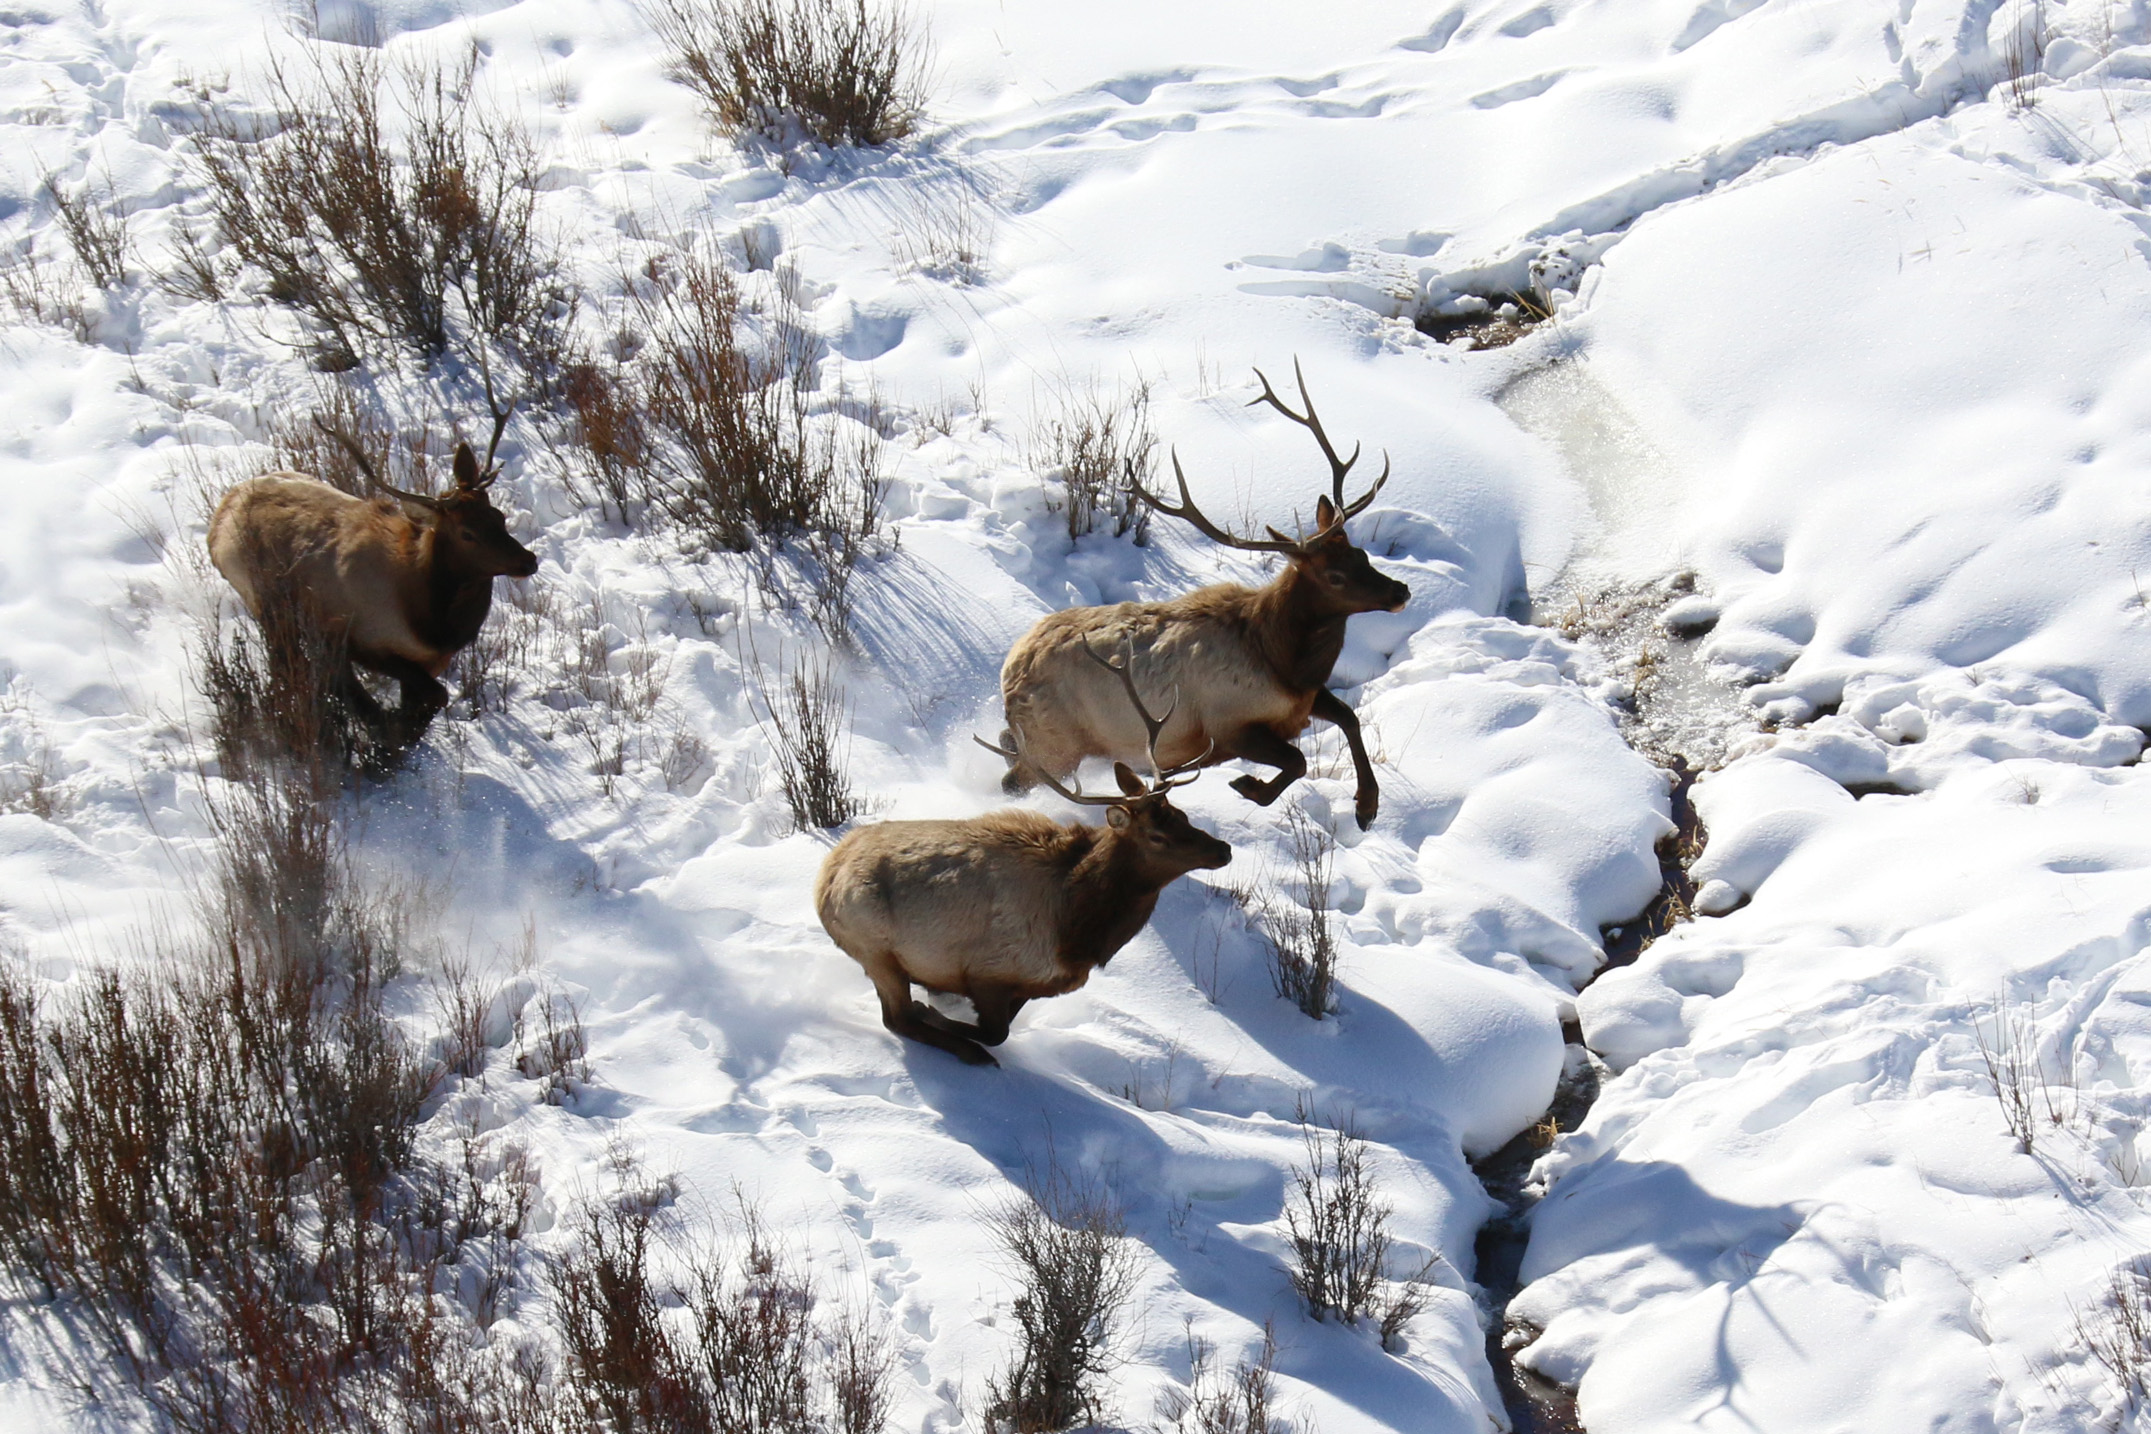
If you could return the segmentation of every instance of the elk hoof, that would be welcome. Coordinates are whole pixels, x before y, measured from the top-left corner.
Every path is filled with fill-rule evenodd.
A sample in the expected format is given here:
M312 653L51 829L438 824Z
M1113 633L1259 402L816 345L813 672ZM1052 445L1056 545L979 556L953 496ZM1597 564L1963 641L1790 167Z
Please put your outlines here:
M1270 789L1268 784L1251 775L1243 775L1233 780L1230 784L1231 789L1259 805L1266 806L1272 804L1278 795L1278 791Z
M1000 1063L994 1055L982 1047L967 1041L951 1045L951 1053L968 1065L990 1067L998 1067Z
M1376 818L1379 808L1379 795L1376 791L1359 794L1355 806L1355 815L1359 828L1364 831L1370 828Z

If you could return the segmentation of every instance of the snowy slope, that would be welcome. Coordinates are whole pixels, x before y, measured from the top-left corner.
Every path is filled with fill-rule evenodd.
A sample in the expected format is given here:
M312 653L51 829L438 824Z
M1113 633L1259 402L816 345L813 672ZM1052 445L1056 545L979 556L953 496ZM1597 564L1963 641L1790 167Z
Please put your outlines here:
M1192 881L1084 992L1030 1008L986 1074L886 1036L864 979L818 930L806 896L825 841L789 833L742 676L743 569L695 563L578 510L527 430L511 439L508 490L555 606L601 628L614 668L663 674L653 733L608 785L562 715L528 692L508 714L438 729L423 761L367 803L364 854L441 880L456 935L483 957L535 921L542 973L577 993L592 1031L597 1088L564 1112L495 1084L452 1093L533 1146L562 1209L624 1139L713 1205L738 1183L823 1267L880 1300L903 1333L902 1428L954 1428L1005 1351L1008 1289L978 1216L1049 1151L1114 1175L1146 1255L1118 1402L1132 1425L1185 1366L1183 1319L1234 1354L1278 1318L1287 1396L1325 1429L1478 1430L1502 1423L1468 1276L1488 1201L1466 1163L1536 1121L1561 1069L1566 1015L1616 1072L1586 1126L1551 1151L1518 1315L1546 1330L1524 1361L1580 1388L1589 1429L2070 1428L2121 1403L2070 1336L2117 1263L2148 1247L2130 1158L2146 1083L2136 726L2151 722L2140 570L2151 569L2144 357L2151 52L2135 11L2052 5L2035 55L2027 6L1877 0L1425 6L939 4L932 131L899 153L771 167L712 141L631 5L545 0L495 7L343 2L319 14L321 34L434 53L477 42L485 93L525 115L547 144L546 218L568 238L598 323L625 261L697 236L786 262L825 354L825 394L879 393L901 544L860 577L853 762L884 816L958 816L1000 805L990 736L1000 655L1039 614L1260 572L1164 522L1150 548L1066 536L1031 467L1035 417L1068 384L1153 381L1156 420L1211 509L1282 522L1317 491L1305 437L1246 404L1249 366L1303 360L1331 431L1388 451L1397 474L1359 531L1416 597L1402 616L1358 619L1341 670L1383 760L1384 815L1362 838L1336 775L1309 780L1302 800L1337 832L1348 951L1339 1019L1317 1027L1274 997L1226 897ZM266 310L186 303L144 283L88 301L89 339L26 321L0 339L0 763L51 762L62 810L0 816L0 928L56 986L178 909L204 846L186 646L219 587L199 566L201 474L237 473L308 382ZM243 98L268 55L310 43L281 6L53 3L0 16L0 237L62 253L41 176L113 185L152 261L190 195L177 156L201 81ZM1528 621L1529 600L1686 569L1721 616L1700 650L1774 724L1698 789L1726 904L1592 989L1600 926L1629 919L1655 891L1666 785L1617 733L1604 662ZM1296 1314L1279 1259L1298 1100L1366 1129L1410 1257L1440 1253L1440 1289L1398 1354ZM2003 1133L1972 1034L2000 993L2029 1010L2074 1114L2028 1157ZM1563 290L1559 319L1507 350L1465 353L1415 333L1410 316L1532 281ZM1283 861L1280 824L1209 777L1184 804L1239 851L1228 879ZM26 1426L79 1417L33 1364L0 1386ZM956 275L921 250L950 233L984 237L978 273ZM757 642L810 642L794 615L757 613ZM705 754L668 780L660 755L683 734Z

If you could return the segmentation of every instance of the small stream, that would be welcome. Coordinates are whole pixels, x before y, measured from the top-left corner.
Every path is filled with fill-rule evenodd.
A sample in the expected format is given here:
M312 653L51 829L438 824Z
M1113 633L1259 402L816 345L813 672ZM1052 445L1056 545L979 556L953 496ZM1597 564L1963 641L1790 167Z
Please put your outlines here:
M1589 500L1593 524L1561 575L1535 600L1534 620L1595 648L1632 689L1619 725L1630 746L1669 774L1670 812L1676 828L1658 843L1661 889L1640 915L1601 933L1607 960L1598 974L1632 963L1650 943L1690 917L1696 885L1688 873L1706 838L1689 793L1698 777L1723 761L1730 735L1753 724L1735 688L1710 676L1699 652L1701 631L1669 635L1659 620L1666 607L1693 592L1693 579L1680 573L1673 515L1686 487L1684 472L1645 436L1633 419L1581 362L1565 361L1522 374L1496 400L1513 421L1554 448ZM1564 1031L1569 1055L1547 1119L1473 1165L1489 1194L1506 1208L1477 1235L1477 1280L1490 1307L1486 1354L1516 1434L1582 1434L1574 1393L1515 1364L1513 1356L1533 1332L1510 1324L1506 1309L1519 1288L1532 1208L1545 1191L1531 1185L1531 1169L1556 1134L1578 1128L1597 1097L1602 1072L1573 1024Z

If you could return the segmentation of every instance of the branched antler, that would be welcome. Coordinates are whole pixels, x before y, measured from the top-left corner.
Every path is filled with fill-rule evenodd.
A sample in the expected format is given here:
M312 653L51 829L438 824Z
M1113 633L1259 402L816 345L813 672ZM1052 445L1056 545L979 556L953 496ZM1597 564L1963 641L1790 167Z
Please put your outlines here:
M1340 458L1319 419L1306 386L1298 358L1294 359L1295 374L1305 413L1296 411L1277 395L1261 369L1254 370L1264 390L1250 405L1265 403L1312 433L1332 471L1331 496L1334 515L1311 536L1295 539L1269 526L1269 539L1240 537L1207 518L1195 503L1175 449L1171 460L1181 500L1177 506L1149 492L1136 477L1132 461L1126 467L1127 484L1140 500L1156 511L1188 522L1214 541L1240 550L1291 553L1307 551L1342 529L1344 523L1364 510L1385 485L1390 473L1390 459L1385 450L1383 470L1369 489L1356 500L1345 502L1344 480L1361 455L1359 444L1349 458Z
M1323 533L1364 510L1386 482L1390 471L1389 457L1385 449L1383 470L1367 492L1350 504L1345 501L1344 486L1346 477L1361 455L1363 445L1357 443L1350 458L1340 459L1319 419L1305 383L1299 359L1294 357L1295 379L1305 412L1296 412L1276 394L1265 374L1258 368L1254 370L1264 392L1247 405L1267 403L1288 419L1308 429L1314 437L1332 470L1332 501L1339 514Z
M1005 747L973 734L973 741L1007 759L1027 767L1063 798L1078 804L1097 806L1128 806L1194 781L1199 774L1182 776L1207 762L1215 748L1214 741L1197 758L1164 770L1157 756L1157 741L1178 707L1178 691L1163 716L1153 716L1141 699L1131 674L1133 650L1132 641L1125 643L1119 664L1100 656L1085 643L1084 651L1092 660L1118 675L1147 732L1146 747L1153 776L1140 794L1089 795L1065 786L1031 758L1020 730L1012 720L1007 734L1011 745Z
M395 488L383 480L362 446L339 426L329 423L318 412L313 415L312 422L315 427L350 456L373 488L437 512L441 505L437 499Z
M973 733L973 739L977 744L1014 762L1020 762L1066 800L1082 805L1105 806L1125 805L1131 798L1120 794L1096 795L1083 793L1065 786L1031 759L1019 729L1012 720L1008 732L1012 745L1006 748Z
M1180 506L1175 506L1147 491L1135 476L1132 461L1127 466L1127 482L1141 500L1160 513L1186 521L1210 538L1227 546L1248 551L1265 551L1289 553L1297 550L1302 543L1271 529L1271 539L1243 538L1215 524L1202 513L1193 499L1175 449L1171 456L1181 499Z
M1167 770L1163 768L1157 755L1157 743L1165 726L1177 710L1180 693L1176 687L1173 699L1163 716L1153 717L1141 699L1132 675L1133 644L1130 640L1124 642L1122 662L1116 663L1101 656L1086 643L1083 650L1091 660L1117 675L1146 728L1146 748L1152 773L1151 792L1159 792L1194 781L1193 775L1177 781L1172 779L1201 765L1210 756L1214 743L1196 758Z

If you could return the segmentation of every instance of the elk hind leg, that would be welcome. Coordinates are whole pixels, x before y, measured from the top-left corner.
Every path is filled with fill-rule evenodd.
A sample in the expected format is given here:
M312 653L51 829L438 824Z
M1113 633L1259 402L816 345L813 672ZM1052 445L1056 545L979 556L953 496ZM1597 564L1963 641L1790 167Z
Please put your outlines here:
M969 1065L998 1065L992 1054L954 1027L957 1023L949 1022L911 996L910 982L892 953L862 963L877 989L884 1027L895 1034L945 1051Z
M1290 786L1305 774L1307 763L1303 753L1267 726L1252 724L1233 736L1227 755L1262 765L1278 767L1278 773L1266 782L1249 773L1236 778L1230 784L1232 789L1260 805L1269 806Z

